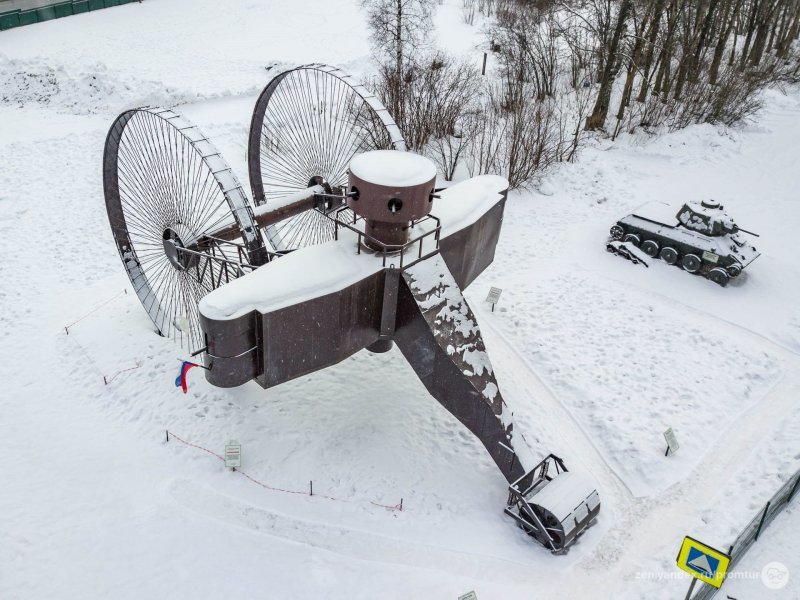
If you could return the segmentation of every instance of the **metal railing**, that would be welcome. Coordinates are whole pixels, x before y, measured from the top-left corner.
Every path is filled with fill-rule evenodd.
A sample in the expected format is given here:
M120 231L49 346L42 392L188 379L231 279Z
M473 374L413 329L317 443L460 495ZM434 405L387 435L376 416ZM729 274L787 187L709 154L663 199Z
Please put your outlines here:
M757 514L750 521L739 534L727 552L731 558L728 569L729 573L733 568L745 555L747 551L759 538L767 527L789 502L800 494L800 470L798 470L775 494ZM692 600L709 600L720 590L704 582L697 592L692 596Z
M430 214L416 221L412 221L409 228L413 230L417 226L430 220L435 221L435 227L413 238L401 245L392 245L386 244L367 234L356 226L363 218L353 213L353 219L345 219L342 215L345 211L349 210L347 206L343 206L330 213L320 212L324 214L334 222L334 239L339 240L339 228L343 227L357 234L357 254L361 253L362 249L369 249L382 256L382 266L387 267L387 262L394 258L399 258L398 269L408 268L438 253L441 231L441 220ZM406 262L406 251L416 244L419 246L417 254L410 262ZM424 239L433 236L434 248L423 255L424 245ZM389 266L395 266L391 261ZM369 246L364 242L369 241Z
M200 246L193 248L182 247L177 250L179 254L193 257L191 269L195 273L197 280L201 282L206 281L206 275L210 278L211 289L215 289L256 269L248 260L247 250L242 244L214 238L209 236L204 236Z

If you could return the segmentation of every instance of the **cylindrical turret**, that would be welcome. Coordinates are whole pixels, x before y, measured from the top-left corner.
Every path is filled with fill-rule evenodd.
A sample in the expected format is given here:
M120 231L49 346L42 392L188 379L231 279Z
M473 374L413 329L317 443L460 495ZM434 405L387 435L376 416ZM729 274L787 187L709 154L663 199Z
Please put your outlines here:
M408 230L410 222L426 216L431 210L431 195L435 186L436 168L432 161L418 154L391 150L377 150L360 154L351 161L349 173L349 192L358 194L348 198L347 204L357 214L366 220L366 244L375 249L383 249L369 239L372 238L385 245L400 246L408 240Z

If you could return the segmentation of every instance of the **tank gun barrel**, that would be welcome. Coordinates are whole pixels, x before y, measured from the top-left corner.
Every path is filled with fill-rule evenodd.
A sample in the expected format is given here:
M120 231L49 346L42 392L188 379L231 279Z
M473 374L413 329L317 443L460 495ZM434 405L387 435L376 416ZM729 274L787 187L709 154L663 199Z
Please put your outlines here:
M740 231L749 235L756 237L760 237L760 235L756 233L747 230L737 226L736 227L737 232Z

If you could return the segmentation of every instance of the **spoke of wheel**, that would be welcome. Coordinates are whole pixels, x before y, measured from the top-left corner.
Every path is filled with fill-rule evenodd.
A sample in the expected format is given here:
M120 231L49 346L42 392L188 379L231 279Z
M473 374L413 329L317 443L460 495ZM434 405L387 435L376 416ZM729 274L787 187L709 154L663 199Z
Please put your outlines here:
M253 127L259 131L257 138L251 137L250 143L258 145L258 164L250 166L251 186L261 186L267 203L307 187L312 178L321 177L334 188L346 185L348 164L356 154L367 150L391 148L394 144L404 147L400 137L393 138L388 126L396 128L387 113L380 115L367 101L362 87L352 85L340 71L311 65L281 74L268 86L257 105ZM289 250L327 241L333 238L333 228L329 220L315 212L309 211L267 229L267 234L276 250Z
M124 264L142 304L162 335L186 340L193 351L203 345L197 306L201 298L215 287L214 273L219 272L216 264L212 272L207 263L212 259L200 256L195 265L182 269L172 264L164 252L165 231L179 236L184 244L190 246L202 236L231 221L233 206L228 195L222 192L217 178L190 139L170 121L174 114L156 109L139 109L123 114L113 126L107 142L104 176L110 223ZM176 325L185 318L189 325L188 331L181 331ZM109 156L114 160L108 167Z

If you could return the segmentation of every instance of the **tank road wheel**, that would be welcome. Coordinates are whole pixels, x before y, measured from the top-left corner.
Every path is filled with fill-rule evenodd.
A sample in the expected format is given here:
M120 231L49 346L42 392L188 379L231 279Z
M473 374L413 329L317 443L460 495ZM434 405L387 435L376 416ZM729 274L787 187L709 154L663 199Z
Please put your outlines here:
M639 246L641 239L639 235L631 233L632 234L629 234L625 235L623 241L626 242L633 244L635 246Z
M726 270L730 278L734 278L739 276L741 274L742 270L740 266L736 264L731 264L733 265L728 266Z
M625 234L624 228L620 224L616 224L610 228L610 233L612 240L618 240L622 239Z
M714 268L708 273L707 278L719 285L723 287L727 285L729 280L729 276L725 269L718 267Z
M242 274L242 265L262 265L266 257L264 243L247 199L236 177L214 147L196 127L172 111L153 107L128 110L116 119L107 136L103 161L103 183L108 216L115 243L134 290L160 334L186 341L191 351L204 346L197 306L201 298L213 289ZM211 243L206 236L217 231L225 225L239 244L231 245L233 261L220 261L220 251L212 255Z
M685 270L691 273L695 273L699 270L702 265L702 260L696 255L692 254L688 254L683 257L682 261L682 265Z
M645 240L641 246L642 251L647 255L654 258L658 256L659 252L659 247L657 242L653 240Z
M405 143L398 127L378 99L350 76L335 68L317 64L310 64L280 73L265 88L258 99L252 116L248 146L248 171L255 204L261 206L308 187L310 181L323 180L334 190L347 184L347 171L352 158L357 154L372 150L385 149L405 150ZM287 251L332 240L334 235L334 223L316 211L310 210L265 229L266 234L276 251Z
M665 247L660 250L659 256L661 260L670 265L675 265L678 261L679 255L677 249L670 247Z

